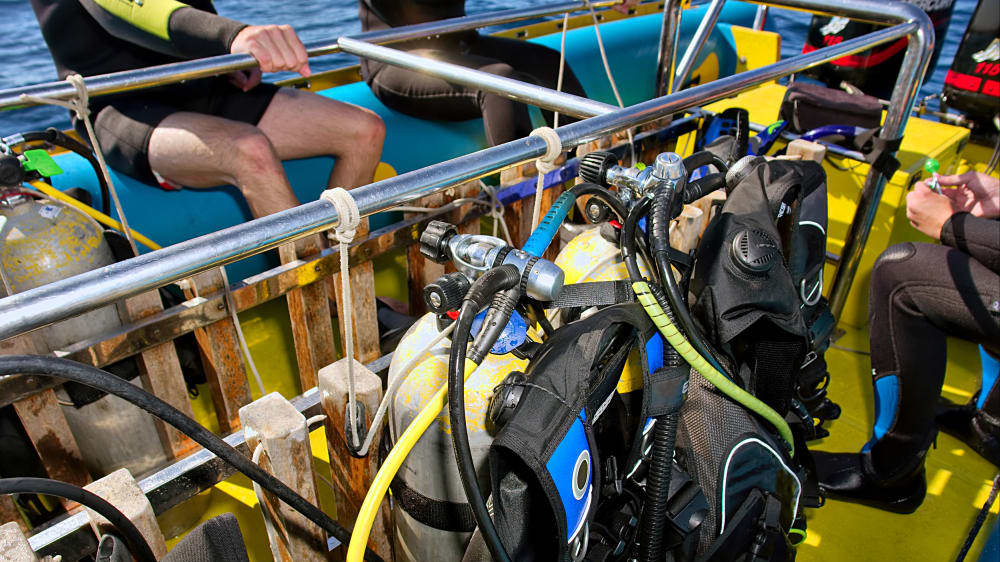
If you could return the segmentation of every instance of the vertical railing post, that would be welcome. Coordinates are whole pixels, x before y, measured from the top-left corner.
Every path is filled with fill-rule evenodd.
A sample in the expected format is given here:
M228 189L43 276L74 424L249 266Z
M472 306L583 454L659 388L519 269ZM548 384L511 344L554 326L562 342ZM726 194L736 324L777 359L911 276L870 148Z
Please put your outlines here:
M682 0L665 0L657 60L656 89L656 96L660 97L670 91L671 78L673 74L673 67L675 51L677 43L681 11Z
M106 500L131 521L143 536L158 560L167 554L165 541L156 519L152 506L134 478L127 469L120 469L87 485L85 489ZM108 520L88 508L91 524L96 534L100 536L108 532L118 532Z

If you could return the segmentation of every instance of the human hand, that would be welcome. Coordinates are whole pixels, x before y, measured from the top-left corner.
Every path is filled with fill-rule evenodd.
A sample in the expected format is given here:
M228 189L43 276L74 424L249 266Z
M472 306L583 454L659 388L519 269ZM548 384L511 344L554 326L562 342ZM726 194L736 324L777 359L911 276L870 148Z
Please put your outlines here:
M261 83L262 73L258 67L232 72L227 75L228 81L237 88L245 92L249 91Z
M943 189L942 193L951 200L956 210L961 211L966 211L975 216L986 218L995 218L1000 217L1000 180L980 172L970 171L960 175L939 176L939 185L944 186L956 186L956 189Z
M287 25L264 25L262 26L249 26L240 31L234 39L230 47L230 52L234 54L239 53L249 54L256 59L262 72L273 72L285 70L294 71L305 77L311 74L305 47L293 29Z
M940 240L943 226L952 215L957 211L953 206L950 198L932 191L924 182L919 182L906 196L907 209L906 214L911 225L918 230L936 240Z
M627 15L629 10L637 6L640 2L640 0L622 0L621 3L613 5L612 8L614 10Z

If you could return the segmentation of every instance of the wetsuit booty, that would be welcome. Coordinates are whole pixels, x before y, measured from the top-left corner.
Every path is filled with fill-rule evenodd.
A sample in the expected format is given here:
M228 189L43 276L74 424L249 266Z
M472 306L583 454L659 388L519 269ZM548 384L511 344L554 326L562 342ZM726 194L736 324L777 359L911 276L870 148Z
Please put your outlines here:
M880 479L870 469L863 453L833 453L817 451L812 453L815 462L821 490L828 498L860 504L896 513L907 514L914 512L921 504L926 494L925 470L922 463L910 473L894 479L888 482Z
M939 405L936 417L936 422L940 430L960 440L984 458L1000 468L1000 420L975 407L974 403L958 405L946 401Z

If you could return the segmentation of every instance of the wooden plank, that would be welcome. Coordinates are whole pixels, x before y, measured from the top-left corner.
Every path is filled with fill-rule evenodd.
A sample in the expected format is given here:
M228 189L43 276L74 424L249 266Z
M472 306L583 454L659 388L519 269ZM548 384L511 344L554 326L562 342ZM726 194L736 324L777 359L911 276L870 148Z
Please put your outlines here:
M0 526L0 560L7 562L36 562L38 559L24 535L23 530L15 523L5 523Z
M0 495L0 523L6 524L11 522L15 523L22 532L27 532L29 529L27 524L17 507L12 496L8 495Z
M120 469L84 487L89 491L109 502L131 521L144 538L158 560L168 554L164 538L158 524L152 505L131 474L127 469ZM102 516L88 508L86 510L91 520L91 526L99 537L108 532L119 532L112 524Z
M145 389L192 419L194 415L188 395L187 388L174 343L166 342L143 351L138 358L141 379ZM182 432L154 416L154 422L169 458L178 458L193 450L198 445ZM140 320L163 311L162 301L158 291L151 291L126 300L126 309L130 320Z
M207 354L205 358L209 367L206 374L212 392L212 396L220 429L224 433L231 433L240 427L238 409L251 401L251 397L243 355L232 319L228 317L211 324L196 333L203 350ZM191 278L199 294L209 294L223 291L223 282L221 274L216 268L198 274ZM225 306L224 301L220 301L220 305Z
M365 363L375 360L381 353L380 349L374 283L374 265L370 261L350 266L349 280L351 293L351 313L355 358ZM346 341L343 311L348 310L344 305L339 274L336 278L331 278L329 282L335 286L334 292L336 301L338 322L342 347ZM368 219L362 219L355 238L362 238L369 233Z
M259 444L264 450L259 462L262 467L314 505L318 505L318 498L312 464L312 456L305 417L290 403L278 393L271 393L240 409L244 435L250 451L254 451ZM326 559L327 553L325 534L322 529L298 512L265 492L265 504L260 506L274 515L274 525L267 530L273 558L280 561L320 561Z
M303 392L316 386L316 374L320 367L333 361L335 350L329 298L326 283L312 283L299 288L293 289L287 293L286 297L291 324L301 388ZM305 260L319 255L321 251L319 234L302 240L295 244L287 244L278 249L283 263L288 263L301 259Z
M28 436L35 448L49 478L66 482L82 487L91 480L82 458L79 448L66 420L53 390L49 389L15 403L14 407Z
M348 401L348 385L347 360L343 359L320 370L319 381L322 405L326 418L325 424L334 496L337 508L337 521L348 529L352 527L369 488L378 470L378 447L383 427L373 428L375 435L368 454L365 458L357 458L350 453L345 432L346 409ZM370 427L382 395L382 387L380 377L355 360L354 367L356 400L364 406L365 418L365 427ZM382 504L369 536L368 546L386 561L393 560L392 521L387 499Z

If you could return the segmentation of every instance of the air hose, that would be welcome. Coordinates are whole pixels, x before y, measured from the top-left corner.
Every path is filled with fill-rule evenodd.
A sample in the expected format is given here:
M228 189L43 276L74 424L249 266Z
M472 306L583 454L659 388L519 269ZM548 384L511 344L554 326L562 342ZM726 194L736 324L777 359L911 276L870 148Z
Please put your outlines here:
M524 252L536 256L542 256L557 234L559 229L566 217L572 209L577 198L582 195L593 195L609 206L622 222L627 217L627 211L616 195L605 188L595 184L586 182L577 185L562 193L552 205L537 227L531 234L523 247Z
M93 492L65 482L44 478L22 477L0 478L0 494L39 494L58 497L76 502L92 510L106 519L119 531L129 548L129 553L140 562L156 562L156 558L150 546L141 533L130 520L113 505Z
M119 397L139 407L176 428L276 496L343 543L350 542L352 534L338 524L322 511L279 480L266 472L210 431L165 402L144 390L101 369L57 357L25 355L0 356L0 375L28 375L54 377L80 383ZM375 552L367 551L364 558L374 561L382 560Z
M690 343L655 297L653 291L642 277L635 260L635 241L638 218L648 210L651 200L648 196L638 202L633 208L624 226L621 245L623 257L637 299L668 342L695 370L726 396L762 417L774 426L787 444L794 455L794 444L791 430L786 421L774 410L732 381L720 370L712 366Z
M448 400L451 431L457 465L466 495L483 538L494 560L501 562L510 561L491 518L480 488L470 446L465 414L464 387L465 377L460 374L459 365L478 365L484 357L483 348L488 351L499 334L499 330L490 328L497 325L501 329L507 324L517 299L517 294L499 296L500 306L495 312L493 308L487 314L488 319L493 312L492 326L484 322L480 340L476 343L473 356L467 359L466 350L474 317L496 293L513 289L517 290L521 275L514 265L504 265L487 272L475 282L461 305L450 351L448 371ZM535 232L542 229L544 220Z
M691 317L683 295L673 274L670 259L669 224L671 217L671 210L677 197L676 191L672 189L657 191L654 195L649 227L650 231L650 242L653 258L660 273L660 281L666 288L666 295L671 309L689 340L700 355L706 358L713 368L719 371L724 371L720 361L704 339Z
M93 168L98 180L102 199L101 206L101 212L105 215L110 215L110 196L108 184L104 176L101 172L99 164L91 149L82 143L63 133L54 127L44 130L19 134L21 143L34 142L40 141L55 145L73 152L87 160Z
M380 506L391 482L409 453L448 402L448 386L443 384L401 435L382 463L365 497L357 517L347 553L347 562L358 562L361 558ZM505 265L488 272L474 282L469 291L470 296L475 290L476 300L485 304L492 293L487 293L485 297L479 297L483 284L495 282L495 276L500 274L491 272L502 270L509 273L511 269L517 271L513 265ZM470 361L465 361L463 382L478 366ZM456 334L460 327L456 321ZM457 433L453 424L452 434ZM453 340L452 349L457 347ZM491 527L493 522L487 518ZM466 334L470 330L465 328ZM452 417L452 424L456 418ZM484 536L487 529L483 529Z
M685 398L688 376L688 368L685 362L673 348L666 348L663 367L667 372L662 384L658 385L662 395L655 400L663 401L662 408L666 412L657 417L654 429L650 465L646 480L646 498L642 512L640 525L641 539L639 561L644 562L661 562L664 558L664 529L668 516L667 509L679 412Z

